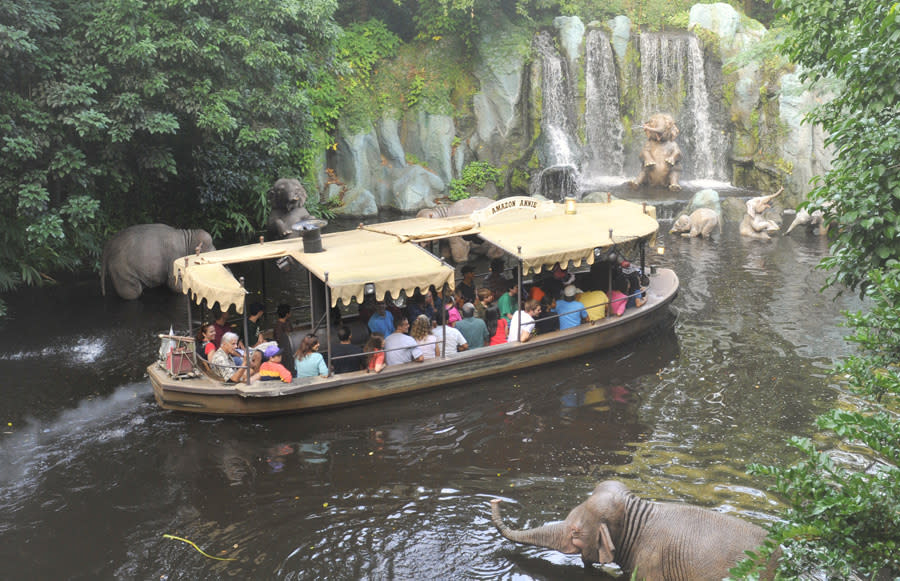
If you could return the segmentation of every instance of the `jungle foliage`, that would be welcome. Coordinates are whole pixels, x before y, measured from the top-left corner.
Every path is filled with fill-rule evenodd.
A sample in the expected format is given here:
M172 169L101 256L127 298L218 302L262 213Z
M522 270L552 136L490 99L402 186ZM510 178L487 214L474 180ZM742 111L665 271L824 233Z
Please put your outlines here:
M833 165L809 196L809 209L824 209L832 233L830 255L819 265L830 272L829 285L844 285L868 298L872 306L867 312L847 313L846 325L854 331L847 339L858 347L858 353L836 366L835 372L862 400L857 408L836 410L818 419L818 427L842 440L841 447L869 459L866 466L850 466L821 451L808 439L795 438L790 443L801 451L803 460L789 467L753 465L752 472L774 477L776 490L790 503L784 521L773 525L771 539L785 548L780 572L793 578L805 572L825 571L829 578L849 578L853 572L871 576L880 571L893 579L900 574L900 426L897 415L900 392L900 234L900 93L895 64L900 56L900 4L873 0L777 0L776 5L792 30L784 38L782 49L790 60L803 66L804 79L815 84L831 78L833 97L810 114L810 121L821 123L836 154ZM754 568L746 562L734 573L743 576Z
M266 190L277 177L305 174L320 151L313 124L329 115L328 109L316 111L316 86L331 74L334 42L340 31L333 21L336 0L299 2L222 0L213 3L187 0L11 0L0 4L0 197L0 291L50 280L53 272L93 265L105 238L120 227L140 222L164 222L177 226L203 226L216 237L255 230L267 215Z

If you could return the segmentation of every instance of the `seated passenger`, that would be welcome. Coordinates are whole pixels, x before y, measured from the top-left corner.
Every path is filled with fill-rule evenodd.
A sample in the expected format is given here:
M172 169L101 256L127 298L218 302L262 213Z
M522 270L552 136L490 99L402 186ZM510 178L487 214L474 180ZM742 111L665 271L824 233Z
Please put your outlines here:
M495 298L499 297L508 290L512 281L504 276L505 266L504 258L498 258L491 261L490 266L490 272L485 281L485 286L490 289Z
M368 354L366 361L367 372L372 373L379 373L385 366L384 337L378 333L374 333L370 335L364 348L364 352Z
M249 367L250 379L251 383L260 379L260 370L264 356L262 351L258 349L254 349L251 353Z
M205 360L209 361L211 355L215 352L216 348L214 340L216 331L214 325L210 323L202 323L196 336L197 354Z
M535 330L535 324L534 317L540 313L541 309L540 304L530 299L523 305L522 310L514 313L509 324L509 330L507 338L507 342L526 342L531 338Z
M559 326L560 330L568 329L579 325L587 320L588 316L584 305L575 299L576 294L582 292L571 283L563 288L563 296L557 301L553 311L559 315Z
M279 380L289 384L292 380L292 375L282 363L282 350L276 345L270 345L266 350L264 354L266 359L259 368L259 379L263 381L274 380ZM260 351L255 350L254 355Z
M609 312L616 316L621 316L625 311L628 302L627 291L627 282L621 278L614 281L614 287L609 296L610 306Z
M426 315L420 314L414 321L410 330L410 335L416 342L420 348L425 360L433 359L439 356L440 350L437 344L437 338L432 332L432 322Z
M497 302L497 306L501 316L505 318L509 321L518 308L518 284L512 283L504 294L500 296Z
M486 309L484 320L490 337L489 342L490 346L502 344L507 342L508 326L506 319L500 316L499 311L497 307L491 306Z
M589 320L592 322L603 319L607 316L608 302L608 296L601 290L583 292L577 299L585 306Z
M408 305L407 310L410 320L414 322L421 315L425 315L430 321L434 319L435 310L434 297L430 290L420 291L417 290L412 299Z
M455 296L449 295L444 300L444 311L447 316L446 324L452 327L462 318L456 306ZM434 321L439 324L437 314L437 312Z
M352 344L352 336L350 328L346 326L341 326L338 331L339 344L333 346L331 352L333 370L335 374L340 374L359 370L363 368L362 348L357 345Z
M395 331L385 338L384 344L385 354L385 362L387 366L411 362L420 362L424 361L424 356L416 340L406 334L409 330L410 326L408 318L401 316L397 321L397 326Z
M369 318L367 325L371 333L379 333L386 336L394 332L395 326L393 314L387 310L387 306L385 300L380 300L375 302L375 312Z
M474 274L475 268L471 265L464 265L461 270L463 277L462 281L456 285L456 289L461 293L464 302L475 302L475 296Z
M300 346L295 354L295 368L297 377L316 377L314 376L328 377L329 371L322 355L318 352L319 348L319 340L317 336L313 334L308 334L301 342Z
M488 287L476 289L476 302L474 303L475 311L475 316L483 320L485 319L485 310L492 305L494 298L493 292Z
M246 368L236 366L233 359L239 355L237 349L238 335L229 331L224 334L221 340L221 345L213 354L210 362L212 370L227 382L238 382L246 379Z
M482 347L489 343L490 339L484 320L475 317L475 306L471 303L465 303L462 308L462 320L457 323L455 329L461 333L469 349L474 349Z
M445 348L448 356L468 349L468 343L466 338L457 328L449 325L446 320L449 315L448 311L439 311L436 315L436 326L430 331L436 337L438 351L436 356L441 357ZM463 322L460 321L456 324L458 325Z
M543 334L559 330L560 326L560 319L554 314L552 310L554 302L548 295L544 295L540 302L541 308L540 312L535 318L535 329L538 334Z

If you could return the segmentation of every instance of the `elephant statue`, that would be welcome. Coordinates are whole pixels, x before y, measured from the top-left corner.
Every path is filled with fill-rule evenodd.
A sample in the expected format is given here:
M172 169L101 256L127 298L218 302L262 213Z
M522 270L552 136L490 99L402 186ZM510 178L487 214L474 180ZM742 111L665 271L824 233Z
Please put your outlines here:
M732 516L694 506L676 503L660 503L644 500L630 492L623 483L610 480L598 484L589 498L570 512L566 520L527 530L512 530L502 520L499 509L500 499L492 500L492 523L504 537L515 542L553 549L566 554L580 554L586 568L595 563L617 563L629 579L634 572L637 578L652 581L718 581L728 576L729 569L746 557L745 553L761 545L767 536L765 529Z
M643 185L659 187L665 187L672 191L678 191L682 189L679 183L681 151L675 140L680 133L672 116L664 113L658 113L651 116L650 120L642 126L647 136L647 140L640 154L642 168L638 177L628 183L633 189Z
M669 233L680 233L684 237L696 237L700 236L708 239L717 227L720 234L722 230L720 220L718 215L714 210L707 208L698 208L689 215L683 214L677 218L672 227Z
M270 240L276 240L296 237L300 234L292 229L293 225L311 217L305 206L308 197L305 189L299 180L291 178L283 178L276 181L269 192L272 209L267 220L267 235Z
M139 298L145 288L152 288L166 284L175 292L181 292L180 285L173 277L173 263L176 259L194 253L215 250L210 234L203 229L176 229L164 224L142 224L128 227L115 234L104 245L101 261L101 292L106 295L106 279L108 274L118 295L123 299L130 300Z
M459 216L465 216L482 209L494 203L492 199L485 197L471 197L466 199L460 200L448 205L439 205L433 208L422 209L417 214L416 218L433 218ZM467 241L461 236L455 236L447 239L449 247L449 255L456 264L467 262L469 257L470 253L478 253L486 255L489 259L500 258L504 257L504 251L487 242Z
M775 194L751 198L746 203L747 212L742 219L739 230L741 235L758 239L770 240L769 232L775 232L780 230L780 226L772 220L764 218L763 214L772 207L771 201L783 191L782 187Z
M804 208L798 209L795 217L791 224L786 231L785 235L790 234L792 230L799 226L806 226L811 230L818 229L819 234L823 235L827 234L828 227L824 225L824 212L821 210L816 210L811 213Z

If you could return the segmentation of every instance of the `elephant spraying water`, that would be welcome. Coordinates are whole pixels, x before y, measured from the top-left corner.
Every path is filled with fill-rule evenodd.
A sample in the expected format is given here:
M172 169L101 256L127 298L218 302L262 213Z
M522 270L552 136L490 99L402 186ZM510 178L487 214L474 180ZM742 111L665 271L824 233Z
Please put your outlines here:
M589 499L571 511L565 521L526 530L512 530L502 520L499 509L500 499L492 500L492 522L503 536L515 542L549 548L568 554L580 554L586 568L595 563L617 563L626 574L649 581L717 581L727 577L729 569L746 557L745 551L750 551L762 544L767 534L763 528L743 521L735 517L690 505L646 501L631 493L620 481L606 481L597 485Z

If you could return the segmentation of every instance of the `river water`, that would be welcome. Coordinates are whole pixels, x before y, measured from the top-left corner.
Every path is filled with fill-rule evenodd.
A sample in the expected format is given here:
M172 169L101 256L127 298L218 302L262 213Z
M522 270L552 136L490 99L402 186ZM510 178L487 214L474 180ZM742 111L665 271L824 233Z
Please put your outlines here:
M0 373L3 397L0 458L0 579L516 579L598 579L598 572L585 573L578 557L508 543L489 524L489 500L500 496L507 521L517 529L563 518L601 479L620 478L643 497L701 504L763 524L776 518L782 501L766 489L771 483L745 474L747 463L785 463L796 458L786 439L814 434L813 420L843 396L828 370L833 360L848 353L840 311L861 307L853 295L818 294L826 275L814 267L827 250L824 241L803 231L767 242L743 240L731 223L714 241L663 236L667 253L649 260L677 271L683 286L672 308L674 324L625 346L540 369L390 401L314 414L261 419L196 417L157 409L145 371L159 345L155 334L186 322L184 299L165 292L149 293L134 303L100 295L96 279L78 280L59 288L32 290L9 300L12 316L0 326Z

